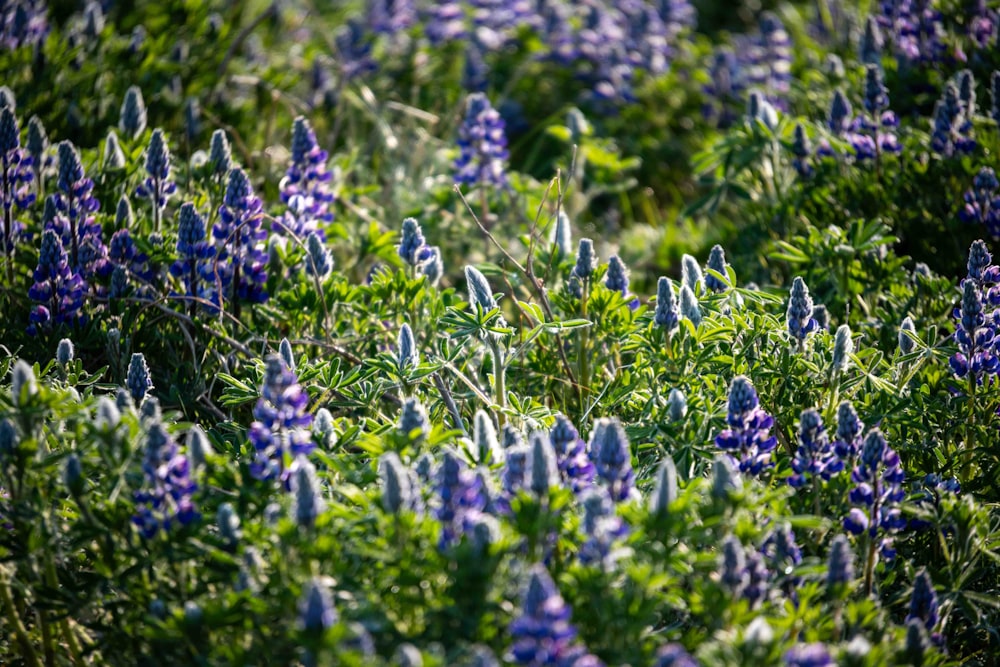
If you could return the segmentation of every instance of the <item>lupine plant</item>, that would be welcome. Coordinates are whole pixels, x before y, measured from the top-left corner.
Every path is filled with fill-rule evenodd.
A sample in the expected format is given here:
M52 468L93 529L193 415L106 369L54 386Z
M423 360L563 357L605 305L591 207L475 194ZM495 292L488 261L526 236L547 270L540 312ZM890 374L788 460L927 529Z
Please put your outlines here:
M1000 651L997 591L1000 272L994 264L1000 107L997 9L987 2L782 3L736 11L718 0L601 2L468 0L236 5L165 3L9 3L0 9L0 246L0 664L230 664L377 665L988 665Z

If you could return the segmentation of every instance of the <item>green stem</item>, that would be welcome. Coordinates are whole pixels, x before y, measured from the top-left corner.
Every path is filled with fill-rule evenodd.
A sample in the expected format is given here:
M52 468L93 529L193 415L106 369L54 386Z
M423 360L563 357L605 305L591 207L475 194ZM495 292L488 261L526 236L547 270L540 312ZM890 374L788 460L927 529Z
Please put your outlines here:
M869 533L866 540L867 552L864 574L864 583L866 595L871 596L873 589L873 578L876 561L876 554L877 544L874 538ZM877 501L872 511L872 517L877 516L878 508Z
M8 622L13 629L14 633L24 652L23 657L26 664L35 667L41 667L41 663L15 604L6 568L2 568L0 574L0 601L3 605Z
M966 427L966 435L961 458L961 464L960 477L962 482L968 481L971 470L973 453L975 448L975 439L976 415L975 411L976 405L975 396L976 398L977 378L976 373L970 370L969 375L969 389L968 412Z
M82 665L83 663L81 656L82 649L75 635L72 631L69 624L68 617L63 617L58 622L60 630L68 646L73 665ZM59 583L52 557L52 552L46 549L44 560L46 584L54 590L59 589Z
M586 413L585 398L589 391L589 358L588 354L589 342L589 327L584 327L581 331L580 345L578 357L579 380L580 394L580 414ZM581 317L587 319L587 306L589 294L589 279L584 279L582 287L581 310Z
M503 351L499 342L492 334L488 334L488 343L493 356L494 372L494 399L499 406L498 415L498 422L501 430L506 421L506 416L504 412L506 405L505 370L504 365Z

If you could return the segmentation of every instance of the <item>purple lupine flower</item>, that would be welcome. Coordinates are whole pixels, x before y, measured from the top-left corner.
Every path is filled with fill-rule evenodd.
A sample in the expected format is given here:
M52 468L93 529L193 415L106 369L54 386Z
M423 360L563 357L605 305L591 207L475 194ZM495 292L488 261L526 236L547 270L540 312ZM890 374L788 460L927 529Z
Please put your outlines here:
M830 545L830 551L828 556L826 584L828 589L838 589L842 590L852 582L855 574L854 563L854 554L848 539L843 533L834 537Z
M87 284L78 272L71 270L68 258L58 234L49 228L43 232L38 264L33 275L33 283L28 292L29 298L37 303L31 311L28 332L33 336L44 330L64 324L74 325L85 322L86 318L82 311L84 301L87 290Z
M605 286L610 290L618 292L628 302L629 308L633 311L637 309L640 304L638 297L629 295L628 290L629 285L628 270L624 263L616 254L609 258L608 267L605 279Z
M967 23L969 36L979 49L985 49L996 42L998 24L1000 18L995 10L989 8L985 0L976 0L974 7L969 13L970 19Z
M971 373L977 383L982 384L984 376L996 374L1000 368L1000 362L995 351L997 328L995 315L987 316L984 308L983 291L974 278L966 278L962 283L963 293L956 330L954 337L960 349L949 360L953 373L962 379ZM989 294L995 293L996 289L990 289Z
M862 435L864 427L852 403L845 400L838 406L836 439L833 444L834 453L840 460L842 465L841 469L853 469L862 444Z
M788 485L798 489L811 480L815 482L816 478L827 480L835 473L843 470L843 462L834 454L819 413L814 408L801 412L798 436L799 445L791 464L794 474L787 478Z
M725 255L725 252L721 245L716 244L711 248L707 264L707 268L725 277L728 276L727 268L728 266ZM715 293L720 293L728 289L727 283L706 272L704 275L704 284L705 288Z
M974 178L972 189L966 192L964 196L965 204L959 212L959 218L964 222L981 224L985 226L988 233L994 240L1000 240L1000 184L993 169L989 167L982 167Z
M472 523L484 509L486 504L486 499L482 491L480 478L472 471L451 451L445 451L436 474L435 490L439 501L434 513L436 518L441 522L442 529L438 545L440 550L445 550L457 544L468 531Z
M784 100L790 88L792 56L791 41L780 18L772 12L761 13L759 24L759 34L751 44L751 48L743 53L749 73L749 85L763 91L768 101L784 108Z
M791 288L789 301L786 314L788 330L793 342L794 347L798 352L803 349L807 335L817 329L817 323L812 317L813 303L807 286L801 277L795 277Z
M119 267L126 273L128 278L138 280L141 284L138 292L140 297L147 298L151 297L154 292L153 284L156 274L155 270L150 266L148 255L138 249L128 229L121 229L112 235L108 248L108 260L115 268Z
M367 21L372 31L377 34L392 36L413 26L417 21L416 3L412 0L375 0L369 4Z
M183 292L173 294L190 301L189 309L193 312L198 304L212 314L217 313L221 305L221 289L216 284L214 257L217 249L206 239L206 223L193 204L186 202L181 206L178 218L177 260L170 266L170 273L181 282Z
M671 281L665 277L659 277L657 285L657 291L656 304L654 312L654 323L659 327L663 328L668 336L678 329L680 318L678 304Z
M544 566L538 563L531 569L530 578L524 595L521 612L510 625L510 633L513 641L508 658L516 664L537 667L548 665L562 665L573 648L572 644L577 635L577 630L570 622L571 610L562 597Z
M677 643L670 643L660 647L656 653L653 667L699 667L699 663L687 652L683 646Z
M168 145L161 129L157 128L152 132L146 154L145 168L147 176L136 190L135 195L140 198L149 199L153 208L154 216L154 230L159 230L160 213L166 205L168 199L176 190L176 183L170 179L171 169L170 161L171 157Z
M285 175L280 184L280 194L282 201L295 211L296 219L318 220L324 222L329 222L333 220L332 206L335 198L330 189L331 174L327 169L328 153L318 146L314 131L306 118L299 116L294 120L291 147L291 162ZM292 230L303 239L314 228ZM315 229L322 234L322 229Z
M906 623L916 618L929 633L933 632L939 618L938 599L930 577L926 569L922 568L915 576Z
M631 459L632 455L630 443L620 422L616 419L600 418L594 424L588 448L590 458L594 464L597 477L595 481L606 486L612 500L617 503L637 497L635 486L635 477Z
M142 466L145 478L145 487L135 492L136 513L132 520L146 539L152 538L160 531L169 532L175 524L186 525L200 518L192 497L197 487L191 477L188 458L180 452L177 443L163 425L157 421L148 426L148 430Z
M972 152L977 145L975 140L970 137L971 123L965 116L965 106L960 99L958 86L954 83L949 82L945 87L942 96L935 105L931 138L931 148L937 153L945 157L950 157L956 154L966 154Z
M812 153L812 147L804 128L800 122L795 126L791 151L794 156L791 164L800 177L805 178L810 178L815 171L809 159Z
M727 421L729 428L721 432L715 439L716 445L729 455L742 473L757 476L774 464L769 458L777 443L777 438L769 434L774 422L773 418L760 408L758 396L749 379L744 376L737 376L732 382L729 393Z
M583 529L587 539L580 546L578 554L581 563L588 565L598 565L607 570L613 569L615 562L621 554L620 550L614 548L616 543L625 538L630 532L628 524L615 513L615 504L605 488L600 486L591 486L580 495L580 501L584 508Z
M709 67L710 83L705 85L702 90L708 101L703 105L702 113L709 121L714 120L718 129L726 129L732 126L741 115L746 84L744 72L741 67L740 59L728 47L720 47L713 53L711 63Z
M3 206L0 244L3 254L8 256L8 261L12 261L13 252L25 225L13 219L13 206L23 210L35 201L35 195L30 186L34 178L33 157L20 147L18 123L12 108L4 107L0 112L0 202Z
M298 605L299 615L298 624L300 629L308 635L321 635L339 621L338 615L333 605L331 592L325 582L318 578L313 578L303 589Z
M42 42L49 31L49 27L47 19L47 7L44 0L20 0L16 2L5 3L0 9L0 46L5 50L16 50L25 46L35 46Z
M430 3L425 7L423 20L425 33L432 46L437 46L445 42L461 40L466 36L465 17L464 10L461 3L456 0L442 0L435 3Z
M142 403L147 394L154 386L150 377L150 372L143 353L133 353L131 357L126 379L126 383L130 396L135 404L138 405Z
M594 484L595 468L587 453L587 446L569 419L562 415L557 415L556 420L549 434L550 439L556 454L557 464L562 482L570 487L577 495Z
M814 643L810 644L801 644L794 647L785 653L783 659L785 667L836 667L836 663L832 658L828 650L824 644L820 643Z
M771 530L764 539L760 551L765 561L767 569L777 577L780 588L789 599L796 599L800 578L792 574L793 569L802 562L802 553L796 542L794 533L789 523L782 523Z
M279 479L287 491L295 459L300 456L308 456L316 447L311 438L312 415L307 413L308 395L298 382L295 373L289 370L280 356L273 354L266 357L262 393L253 411L255 419L248 432L248 438L255 448L256 456L250 467L250 474L258 480Z
M45 229L52 229L58 233L69 257L70 268L88 281L97 276L103 277L108 275L112 268L106 259L107 250L103 243L101 226L93 215L99 208L99 202L92 194L94 182L86 176L77 150L69 141L58 144L59 169L57 185L59 192L51 196L56 215L45 225Z
M472 186L481 185L496 187L507 187L506 162L508 155L504 121L490 103L487 97L481 93L474 93L469 95L466 101L466 110L464 122L459 129L458 145L461 152L454 165L456 183Z
M724 540L719 556L719 580L722 585L730 594L734 598L740 598L749 583L750 576L746 566L746 553L740 540L731 535Z
M945 35L941 13L932 7L931 3L919 0L897 0L878 3L876 16L884 35L892 42L898 62L913 65L931 65L940 62L945 55L946 47L943 39Z
M344 81L349 81L369 75L378 69L377 63L372 56L372 37L361 20L352 18L339 30L334 39L340 72Z
M901 484L905 476L900 464L898 455L889 447L880 431L876 429L867 433L858 463L850 476L856 486L849 492L849 500L854 506L844 520L844 528L856 536L866 531L873 540L881 534L880 550L886 561L895 558L891 535L907 525L898 507L905 495Z
M212 233L216 246L216 270L219 275L219 280L226 291L225 297L231 301L247 301L251 303L262 303L268 299L266 288L268 257L261 242L267 238L267 233L262 227L263 212L260 199L255 196L248 176L241 168L235 168L230 171L224 200L219 209L220 219L213 227Z
M842 136L848 131L853 115L853 110L850 102L842 90L837 89L834 94L827 116L827 125L831 132L836 136Z
M416 219L411 217L403 220L401 232L400 243L397 248L398 255L406 265L415 266L418 264L418 258L421 251L426 245L426 241L419 223Z
M527 488L528 484L528 474L531 464L531 448L524 444L516 444L505 449L505 461L501 476L501 484L503 493L499 503L500 511L509 512L510 508L510 501L518 492Z
M386 512L394 515L404 511L421 512L423 508L419 491L416 487L415 480L411 477L411 473L404 465L395 451L388 451L382 455L379 461L379 473L382 490L382 505Z

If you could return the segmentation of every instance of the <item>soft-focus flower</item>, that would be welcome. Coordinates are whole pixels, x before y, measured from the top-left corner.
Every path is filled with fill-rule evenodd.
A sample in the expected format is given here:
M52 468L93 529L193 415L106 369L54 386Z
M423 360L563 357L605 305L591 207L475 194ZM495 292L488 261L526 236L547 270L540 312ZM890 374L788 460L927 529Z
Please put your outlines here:
M993 169L989 167L982 167L974 178L972 189L966 192L964 196L964 205L959 212L959 217L963 222L980 224L984 225L988 234L995 240L1000 240L1000 183Z
M795 647L786 652L783 659L785 667L836 667L837 663L832 658L828 650L824 644L820 643L815 643L811 644L802 644Z
M481 93L473 93L467 98L465 119L459 130L458 145L461 152L455 163L455 183L472 186L482 185L500 188L507 186L506 163L508 155L504 121L490 103L487 97Z
M11 107L4 107L0 112L0 201L3 226L0 230L0 251L9 256L13 253L24 227L22 223L13 219L14 205L23 210L35 201L35 195L30 186L34 178L33 157L26 151L20 147L18 123Z
M511 624L509 630L513 643L511 647L509 657L515 664L536 667L547 665L572 664L564 661L574 648L573 643L577 635L577 630L570 622L571 610L562 597L544 566L539 564L531 568L530 578L524 594L521 611Z
M483 493L479 477L464 464L455 453L449 450L445 452L435 475L435 489L438 502L434 512L435 516L441 523L442 531L439 540L439 548L443 550L455 545L470 529L472 523L485 508L486 499Z
M617 419L601 418L595 421L589 444L589 455L594 464L597 480L607 488L611 497L616 503L633 498L637 493L634 484L635 477L631 459L631 446L622 426Z
M190 475L190 467L187 457L180 453L177 443L163 425L154 420L148 427L142 467L145 478L145 487L135 492L136 513L132 520L145 538L152 538L160 531L170 531L175 524L186 525L198 519L199 515L192 497L197 488Z
M320 635L338 622L338 615L334 607L330 590L321 579L313 578L304 588L299 603L299 627L304 633L312 635Z
M662 276L658 279L656 303L654 314L654 323L665 330L668 336L678 329L680 318L680 312L671 281L667 278Z
M147 123L147 113L141 89L136 86L132 86L127 89L121 108L119 123L119 129L127 139L133 140L145 130Z
M266 358L261 396L253 411L255 420L250 427L248 436L255 449L256 455L250 466L250 474L257 479L266 480L278 479L287 490L296 459L310 454L316 448L311 436L312 416L306 410L309 399L304 389L298 383L295 373L289 369L279 355L272 354Z
M578 494L593 484L595 468L587 453L586 443L581 439L578 432L569 419L562 415L557 415L555 423L548 434L555 452L557 465L562 482L571 487L574 492Z

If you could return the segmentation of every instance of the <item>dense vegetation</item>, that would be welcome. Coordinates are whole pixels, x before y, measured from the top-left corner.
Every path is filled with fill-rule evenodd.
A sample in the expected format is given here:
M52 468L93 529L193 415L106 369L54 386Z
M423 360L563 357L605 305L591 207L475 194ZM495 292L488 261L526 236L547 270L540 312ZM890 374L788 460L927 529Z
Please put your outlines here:
M991 256L1000 235L1000 181L991 167L1000 148L996 2L943 1L781 3L763 12L730 3L630 0L272 2L57 3L34 0L0 4L0 534L0 663L14 665L150 664L649 665L993 665L1000 654L1000 269Z

